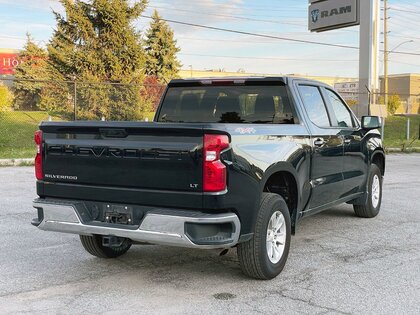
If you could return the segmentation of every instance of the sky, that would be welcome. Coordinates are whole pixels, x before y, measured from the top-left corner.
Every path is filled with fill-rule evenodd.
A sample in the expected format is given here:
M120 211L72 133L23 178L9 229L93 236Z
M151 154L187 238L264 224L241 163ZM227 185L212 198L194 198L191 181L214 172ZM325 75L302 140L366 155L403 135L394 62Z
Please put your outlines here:
M354 77L358 77L358 50L298 43L211 30L170 23L174 31L177 43L181 50L178 56L185 69L205 70L212 69L222 69L235 72L241 70L254 73L291 74ZM353 46L359 46L359 26L321 33L310 33L307 28L308 0L261 0L257 1L243 0L202 0L198 1L176 0L150 0L144 15L150 15L156 9L163 18L208 26L282 37ZM37 43L43 46L47 45L55 26L53 11L64 12L58 0L0 0L0 48L21 49L25 43L25 35L28 31ZM420 0L389 0L389 50L402 44L396 51L420 53ZM420 73L420 56L413 56L390 53L389 74L406 73ZM144 33L150 21L145 18L141 18L133 24L137 30ZM382 75L383 67L383 56L380 56L380 69Z

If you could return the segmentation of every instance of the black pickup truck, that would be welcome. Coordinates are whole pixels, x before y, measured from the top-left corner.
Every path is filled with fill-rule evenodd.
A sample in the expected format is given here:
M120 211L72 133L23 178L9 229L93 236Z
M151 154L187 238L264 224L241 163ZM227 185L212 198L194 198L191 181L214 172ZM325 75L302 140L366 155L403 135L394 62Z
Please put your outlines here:
M320 82L290 77L240 78L173 80L169 84L152 123L140 122L43 122L35 135L37 150L35 165L38 198L33 203L39 214L31 223L43 230L79 234L83 246L90 254L104 258L117 257L123 254L134 244L158 244L208 249L226 249L236 247L241 268L246 275L260 279L271 279L281 272L287 260L291 238L300 219L342 203L353 204L356 216L369 218L377 215L381 206L382 182L385 169L385 157L379 132L380 120L374 116L362 117L361 124L339 95L330 87Z

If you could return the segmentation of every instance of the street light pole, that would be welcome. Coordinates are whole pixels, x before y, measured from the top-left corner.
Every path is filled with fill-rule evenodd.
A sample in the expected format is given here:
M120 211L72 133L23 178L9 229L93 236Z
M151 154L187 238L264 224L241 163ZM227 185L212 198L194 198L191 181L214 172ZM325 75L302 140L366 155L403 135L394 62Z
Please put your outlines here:
M387 35L386 35L387 28L385 25L387 24L385 21L384 25L384 93L385 107L388 104L389 88L388 69L389 55L395 51L398 48L404 44L414 42L414 40L408 40L403 42L399 44L389 51L388 52ZM384 12L387 10L385 8ZM385 14L386 17L386 12Z
M388 0L383 0L384 4L384 31L383 36L384 34L384 102L386 107L387 107L388 101L389 88L388 69L389 55L396 49L402 45L409 42L413 42L413 40L408 40L401 43L395 47L390 51L388 49L388 18L389 20L388 13Z

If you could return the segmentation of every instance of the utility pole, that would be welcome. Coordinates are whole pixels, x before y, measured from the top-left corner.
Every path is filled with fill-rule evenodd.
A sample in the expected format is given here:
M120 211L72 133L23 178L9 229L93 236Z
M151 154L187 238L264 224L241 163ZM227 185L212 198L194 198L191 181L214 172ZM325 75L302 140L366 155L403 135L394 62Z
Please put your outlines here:
M388 44L388 11L387 0L383 0L384 2L384 96L385 108L387 108L388 100L388 94L389 90L388 81L388 63L389 59Z

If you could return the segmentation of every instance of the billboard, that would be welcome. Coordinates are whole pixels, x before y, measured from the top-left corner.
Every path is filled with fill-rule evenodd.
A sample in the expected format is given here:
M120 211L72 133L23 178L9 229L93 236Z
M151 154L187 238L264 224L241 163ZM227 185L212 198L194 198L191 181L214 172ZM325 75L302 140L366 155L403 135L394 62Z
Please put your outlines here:
M15 72L15 68L20 64L20 60L18 58L18 53L8 52L0 52L0 75L13 75Z
M308 16L308 27L311 32L320 32L352 26L360 24L359 7L359 0L323 0L319 1L315 0L310 0Z

